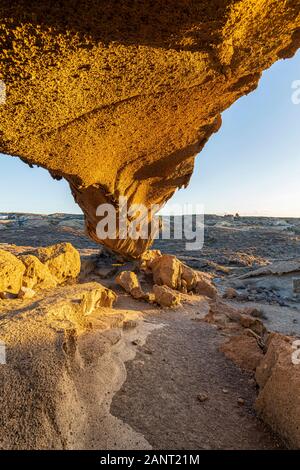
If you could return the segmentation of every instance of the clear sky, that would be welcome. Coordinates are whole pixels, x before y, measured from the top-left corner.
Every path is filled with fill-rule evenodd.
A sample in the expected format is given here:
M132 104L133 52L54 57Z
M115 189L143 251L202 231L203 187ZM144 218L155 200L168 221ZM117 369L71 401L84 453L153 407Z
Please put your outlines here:
M221 130L211 138L197 159L194 173L188 188L178 191L164 209L164 213L168 213L173 203L182 204L203 204L206 213L239 213L243 215L300 216L300 104L296 105L292 102L292 83L296 80L300 80L300 52L292 59L278 62L269 70L265 72L257 90L247 96L242 98L223 114L223 124ZM46 171L38 168L31 169L17 158L9 158L0 154L0 211L48 213L59 212L80 213L78 206L74 203L67 184L53 180Z

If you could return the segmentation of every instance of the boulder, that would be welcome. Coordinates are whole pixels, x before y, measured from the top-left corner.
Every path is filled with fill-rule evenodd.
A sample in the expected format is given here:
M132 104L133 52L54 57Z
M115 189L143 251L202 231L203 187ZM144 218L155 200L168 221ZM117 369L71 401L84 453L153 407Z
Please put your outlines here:
M101 307L112 308L113 305L117 298L117 295L111 290L98 283L94 283L91 289L86 289L82 296L81 303L82 310L84 315L90 315L96 309Z
M20 259L25 266L25 272L23 278L22 285L27 288L46 289L55 287L57 285L57 281L55 277L51 273L48 267L39 260L36 256L32 255L21 255Z
M194 289L196 293L202 295L215 299L217 295L217 290L215 286L212 283L209 277L204 274L205 273L199 273L198 271L198 276L196 284Z
M152 272L154 284L167 286L172 289L179 290L184 293L194 291L201 295L205 295L212 298L215 298L217 294L217 290L212 283L210 275L196 271L184 264L173 255L164 254L164 255L154 257L149 266Z
M181 304L180 299L180 294L167 286L163 285L165 286L154 285L153 288L153 292L155 296L155 302L159 304L160 306L165 307L175 307L180 305Z
M186 284L187 291L190 291L194 289L197 283L198 279L198 275L196 271L189 267L183 264L182 263L181 271L181 275L183 282L184 280Z
M22 285L22 281L25 267L21 261L15 256L9 252L4 250L0 249L0 292L7 292L15 294L18 294Z
M55 245L43 248L39 248L35 254L43 264L48 267L49 270L59 285L70 279L75 278L79 275L81 266L80 257L79 252L69 243L61 243Z
M145 297L145 295L141 287L137 276L134 272L130 271L123 271L117 276L116 281L123 289L133 297L136 299L140 299Z
M154 284L167 286L173 289L177 289L181 287L181 280L182 264L175 256L166 254L161 256L154 260L151 264L151 269L152 271Z
M152 263L162 256L161 251L159 250L147 250L141 255L140 262L140 269L146 272L151 272Z
M269 338L267 351L256 371L256 379L260 388L258 397L256 403L256 408L261 418L277 433L282 437L289 447L296 449L300 449L300 363L296 360L300 355L297 353L296 346L293 346L295 338L289 338L282 335L273 333Z

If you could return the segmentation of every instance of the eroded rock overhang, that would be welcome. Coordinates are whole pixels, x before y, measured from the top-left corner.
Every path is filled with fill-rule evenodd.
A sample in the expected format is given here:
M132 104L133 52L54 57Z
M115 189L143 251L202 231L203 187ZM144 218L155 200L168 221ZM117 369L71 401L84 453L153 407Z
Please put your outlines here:
M155 1L109 0L103 1L77 0L29 2L2 0L0 8L0 79L6 83L7 101L0 108L0 152L21 157L26 163L39 165L49 170L53 177L64 177L70 184L74 197L84 212L89 235L96 240L96 207L104 201L117 205L119 196L126 196L130 203L141 203L149 207L153 204L162 204L171 197L176 189L187 185L193 171L194 159L212 134L220 128L221 113L240 97L255 89L262 72L278 59L291 57L300 45L300 0L159 0ZM104 244L116 251L137 258L152 240L128 240L103 240Z

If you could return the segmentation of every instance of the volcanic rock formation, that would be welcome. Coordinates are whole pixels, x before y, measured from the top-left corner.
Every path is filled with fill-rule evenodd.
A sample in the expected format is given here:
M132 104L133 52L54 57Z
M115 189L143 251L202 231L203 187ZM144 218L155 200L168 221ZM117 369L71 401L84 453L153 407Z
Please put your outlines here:
M291 57L300 45L300 0L142 0L102 0L72 0L31 2L2 0L0 7L0 79L6 83L7 101L0 108L0 152L18 156L31 165L36 164L48 169L53 177L67 179L75 199L85 213L87 232L97 241L96 229L97 223L96 209L100 203L112 203L117 209L119 196L126 196L130 204L161 205L179 188L187 186L193 170L194 160L209 138L221 125L221 113L240 97L256 88L262 72L278 59ZM152 243L150 238L145 240L103 240L104 244L118 252L136 258Z

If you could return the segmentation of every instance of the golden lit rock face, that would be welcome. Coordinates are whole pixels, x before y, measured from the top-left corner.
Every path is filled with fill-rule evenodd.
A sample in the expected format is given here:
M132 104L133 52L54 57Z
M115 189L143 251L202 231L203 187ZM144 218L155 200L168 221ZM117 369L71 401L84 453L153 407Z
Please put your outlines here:
M54 177L64 177L70 184L76 200L85 213L88 232L93 239L97 222L96 209L100 202L111 202L116 205L120 195L128 196L130 203L161 204L171 197L177 187L187 186L193 169L195 155L199 153L212 133L217 131L221 123L220 114L236 100L256 87L262 71L278 59L292 56L300 45L300 0L151 0L53 1L30 2L3 0L0 6L0 78L7 84L7 103L0 107L0 152L21 157L24 161L47 168ZM116 251L134 257L139 256L151 241L134 240L103 241Z

